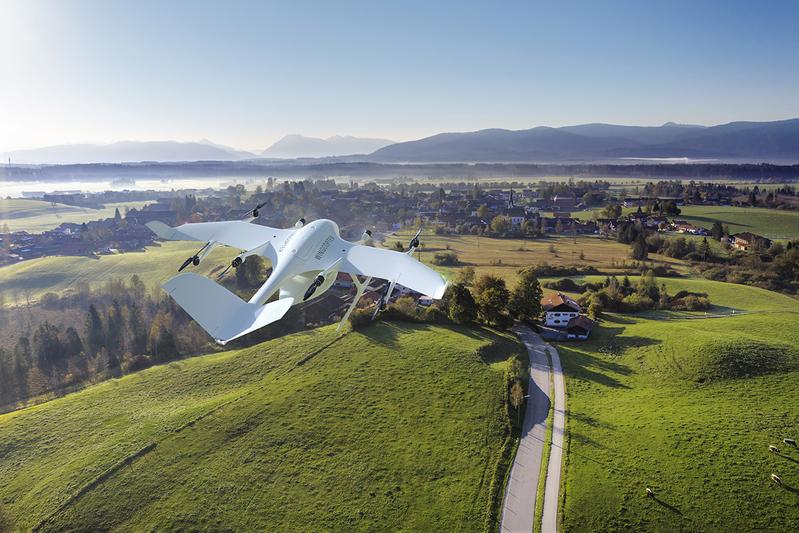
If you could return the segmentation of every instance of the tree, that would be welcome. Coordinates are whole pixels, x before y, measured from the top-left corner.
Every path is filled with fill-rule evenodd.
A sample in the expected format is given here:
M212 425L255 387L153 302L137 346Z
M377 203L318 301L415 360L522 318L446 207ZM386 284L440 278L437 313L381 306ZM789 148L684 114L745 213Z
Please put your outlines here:
M724 234L724 230L721 223L718 221L714 221L711 231L711 235L714 240L720 241Z
M703 261L707 261L710 251L710 249L709 244L706 237L704 237L699 247L699 253L701 254L702 260Z
M477 216L482 219L483 219L487 218L489 213L489 209L487 205L483 204L478 207L477 212Z
M106 345L111 353L122 353L124 349L123 343L124 339L124 325L121 306L118 300L114 299L112 306L108 309Z
M638 260L643 260L647 259L648 255L648 249L644 232L640 232L637 237L633 242L631 248L631 258Z
M510 309L512 316L519 320L534 321L539 317L542 311L541 300L543 295L539 281L536 276L535 269L531 267L523 268L519 273L519 279L510 299Z
M475 298L480 319L488 324L501 327L507 325L507 315L505 312L508 306L510 294L503 279L489 275L483 275L476 282L474 286Z
M524 398L524 393L523 388L519 381L514 381L514 382L510 389L510 402L516 411L517 415L517 426L520 426L520 420L521 408Z
M469 286L473 284L475 277L475 271L474 267L470 266L466 266L459 270L455 278L454 282L461 284L465 286Z
M147 332L142 320L140 309L134 301L129 310L128 320L130 339L130 349L133 354L137 355L144 354L146 350L147 338Z
M43 371L48 372L50 368L58 359L62 354L63 350L58 334L58 328L48 322L39 325L33 336L33 351L36 356L37 366Z
M474 299L468 288L462 284L456 283L451 286L450 291L449 308L448 313L451 320L458 324L466 324L475 320L477 316L477 307Z
M105 344L105 335L102 322L98 312L94 304L91 304L88 311L85 326L86 331L85 335L86 343L86 347L90 356L95 356Z
M83 350L83 344L76 330L72 327L68 327L64 334L63 346L65 357L70 358L80 355Z
M621 215L622 211L622 207L618 204L609 204L600 212L601 218L614 219L618 219Z
M511 222L509 218L505 216L501 215L496 215L491 221L491 227L492 231L496 233L501 235L505 234L509 230L511 226Z

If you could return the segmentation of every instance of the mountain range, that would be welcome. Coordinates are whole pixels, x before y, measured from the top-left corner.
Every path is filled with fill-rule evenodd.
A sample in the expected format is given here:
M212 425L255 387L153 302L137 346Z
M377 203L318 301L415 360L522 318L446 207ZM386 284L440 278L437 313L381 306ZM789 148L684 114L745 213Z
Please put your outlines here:
M261 157L294 159L298 158L313 158L362 154L369 154L395 142L387 139L367 138L361 138L350 136L334 136L324 139L292 134L284 137L262 152Z
M604 124L589 124L556 128L543 127L521 130L489 129L464 133L444 133L414 141L398 143L380 149L370 155L370 160L381 162L547 162L612 160L630 158L673 158L774 161L799 161L799 118L772 122L735 122L711 127L670 123L655 127L627 126Z
M15 151L0 155L4 162L8 157L15 164L58 164L135 162L234 161L263 158L286 159L319 158L347 156L347 160L380 163L463 163L486 162L514 163L607 162L629 159L672 159L769 162L780 163L799 162L799 118L769 122L735 122L714 126L678 124L671 122L658 126L627 126L596 123L561 127L538 127L522 130L490 129L459 133L443 133L412 141L395 143L391 140L337 136L324 139L288 134L259 154L243 151L206 140L195 142L153 141L125 141L108 144L74 144Z

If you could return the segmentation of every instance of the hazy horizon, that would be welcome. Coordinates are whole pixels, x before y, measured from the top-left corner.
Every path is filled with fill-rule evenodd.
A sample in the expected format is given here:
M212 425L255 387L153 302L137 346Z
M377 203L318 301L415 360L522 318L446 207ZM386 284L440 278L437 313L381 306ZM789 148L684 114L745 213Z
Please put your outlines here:
M0 153L63 144L108 144L121 141L162 141L197 142L204 139L257 154L289 133L321 138L339 135L407 141L447 131L472 131L489 128L519 129L592 123L656 126L669 122L709 125L738 121L769 121L799 117L799 39L792 24L799 14L799 3L779 1L757 6L746 2L642 4L635 2L586 2L563 6L514 1L497 6L478 3L381 5L366 2L277 4L249 2L73 2L3 0L0 11Z

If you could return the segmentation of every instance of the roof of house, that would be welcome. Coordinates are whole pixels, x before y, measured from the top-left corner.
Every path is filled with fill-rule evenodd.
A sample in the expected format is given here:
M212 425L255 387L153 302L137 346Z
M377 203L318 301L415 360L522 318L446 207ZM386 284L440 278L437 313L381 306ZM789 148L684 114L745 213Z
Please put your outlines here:
M749 242L753 242L757 240L770 241L765 237L754 234L750 232L741 232L733 236L734 238L743 240Z
M579 312L581 309L580 305L573 299L561 293L557 293L556 295L546 296L541 299L541 304L545 312L552 310L561 306L566 306Z
M585 330L586 332L590 332L594 324L592 320L583 315L579 315L579 316L572 318L568 323L566 327L567 331L575 328L579 328Z

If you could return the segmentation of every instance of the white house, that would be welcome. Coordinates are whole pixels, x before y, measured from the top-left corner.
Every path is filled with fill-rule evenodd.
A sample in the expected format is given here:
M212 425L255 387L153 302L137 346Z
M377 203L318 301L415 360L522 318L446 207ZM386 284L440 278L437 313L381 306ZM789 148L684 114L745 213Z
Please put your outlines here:
M559 292L558 294L542 298L541 302L545 315L545 326L565 328L571 320L579 316L581 309L580 305L574 300Z

